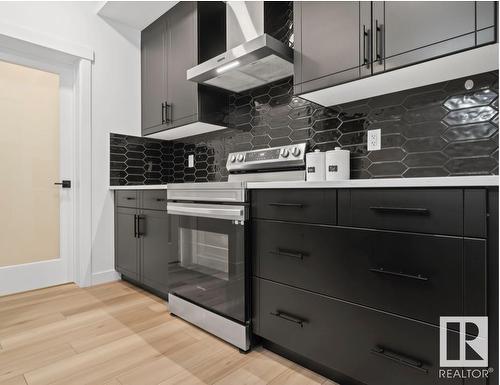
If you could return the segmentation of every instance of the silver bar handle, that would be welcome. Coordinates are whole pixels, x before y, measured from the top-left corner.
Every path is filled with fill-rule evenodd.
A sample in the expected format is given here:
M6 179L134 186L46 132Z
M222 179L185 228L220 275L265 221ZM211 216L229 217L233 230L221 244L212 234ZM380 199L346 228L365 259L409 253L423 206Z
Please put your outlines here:
M192 203L177 203L169 202L167 205L167 210L168 214L189 216L196 217L205 217L209 218L220 219L244 221L246 218L246 210L245 206L225 205L212 205Z

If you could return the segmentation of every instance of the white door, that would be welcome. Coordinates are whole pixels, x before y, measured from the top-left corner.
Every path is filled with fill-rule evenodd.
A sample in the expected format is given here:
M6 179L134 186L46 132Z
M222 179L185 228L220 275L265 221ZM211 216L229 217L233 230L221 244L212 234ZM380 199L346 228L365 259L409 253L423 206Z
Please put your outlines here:
M73 189L54 184L65 180L72 181L74 170L74 76L70 66L42 63L29 59L15 57L5 52L0 52L0 244L0 295L36 289L71 282L74 278L74 266Z

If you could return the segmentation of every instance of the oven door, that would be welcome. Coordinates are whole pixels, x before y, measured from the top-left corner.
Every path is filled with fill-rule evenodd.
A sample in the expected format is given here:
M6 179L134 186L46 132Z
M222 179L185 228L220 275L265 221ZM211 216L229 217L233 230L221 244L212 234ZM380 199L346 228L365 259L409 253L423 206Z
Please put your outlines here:
M174 215L173 222L177 227L175 232L178 238L177 259L169 264L169 279L170 293L216 313L242 323L248 320L248 309L247 292L248 280L246 276L247 264L246 255L247 207L240 205L206 204L168 202L167 207L169 215Z

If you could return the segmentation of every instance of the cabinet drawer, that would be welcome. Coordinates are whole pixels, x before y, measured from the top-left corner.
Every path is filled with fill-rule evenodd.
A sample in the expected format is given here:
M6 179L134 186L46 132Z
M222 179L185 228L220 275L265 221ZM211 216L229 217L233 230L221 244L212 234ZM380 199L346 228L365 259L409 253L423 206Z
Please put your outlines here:
M273 219L286 221L335 224L336 220L336 198L337 194L336 190L331 189L325 190L311 190L303 189L293 190L284 189L280 190L258 190L252 191L252 218Z
M167 190L146 190L142 192L142 204L141 208L147 209L158 210L166 210L167 200Z
M254 272L256 276L342 299L439 325L439 316L464 315L463 300L464 279L463 252L463 240L455 237L422 235L370 230L363 230L311 225L296 224L258 220L253 223ZM476 273L484 267L483 259L469 257L466 268L475 274L466 274L465 286L478 289L477 302L484 303L485 295L479 288L484 287L485 273ZM470 302L466 313L480 315Z
M418 322L380 312L264 280L257 280L260 290L258 314L260 326L260 335L266 339L318 363L370 385L393 385L410 384L414 385L461 384L462 379L438 379L439 361L439 328Z
M117 190L119 191L115 191L115 205L121 207L129 207L134 208L138 207L138 204L139 194L137 190Z
M451 235L463 235L463 190L459 189L353 189L351 190L340 190L339 195L339 225L374 228Z

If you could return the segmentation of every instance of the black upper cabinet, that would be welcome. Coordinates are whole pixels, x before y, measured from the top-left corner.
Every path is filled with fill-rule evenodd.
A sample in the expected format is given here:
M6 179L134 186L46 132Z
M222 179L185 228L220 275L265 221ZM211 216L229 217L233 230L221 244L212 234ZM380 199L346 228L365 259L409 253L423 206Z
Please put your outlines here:
M413 1L407 2L373 2L375 30L379 37L375 42L376 53L380 57L382 65L378 66L374 71L391 69L404 66L462 50L471 48L475 46L475 17L476 7L474 1L459 2L455 1L447 2L438 1L434 2L425 2Z
M295 93L303 93L343 83L384 71L406 66L475 47L481 45L495 42L495 2L463 2L455 1L445 2L415 1L405 2L401 1L373 2L294 2L295 40L295 70L294 89Z
M221 2L212 2L202 3L186 1L179 3L141 32L142 122L142 134L147 135L192 123L199 122L221 125L224 120L224 113L228 104L228 95L224 92L188 81L185 72L209 56L215 56L225 50L225 29L219 26L225 18L225 5ZM210 18L213 22L209 35L214 42L202 50L199 45L203 43L202 35L206 34L210 24L205 21Z
M320 87L324 82L333 83L345 82L359 78L361 61L360 48L360 2L304 2L294 2L295 48L296 52L294 60L295 84L308 83L307 87Z
M160 128L165 122L165 118L164 103L166 99L167 83L166 58L165 50L166 28L165 18L160 18L141 33L141 70L142 81L141 85L142 105L142 128L143 132L154 132L155 129Z
M476 3L476 14L477 30L476 34L477 38L477 44L479 45L491 43L496 41L496 17L497 11L496 6L497 2L487 1L480 1Z
M167 126L172 127L192 122L197 111L197 88L196 83L186 80L186 70L197 65L196 42L196 30L197 24L196 19L196 7L194 2L187 2L181 6L177 6L167 13L167 37L166 41L167 61L167 88L166 111Z

